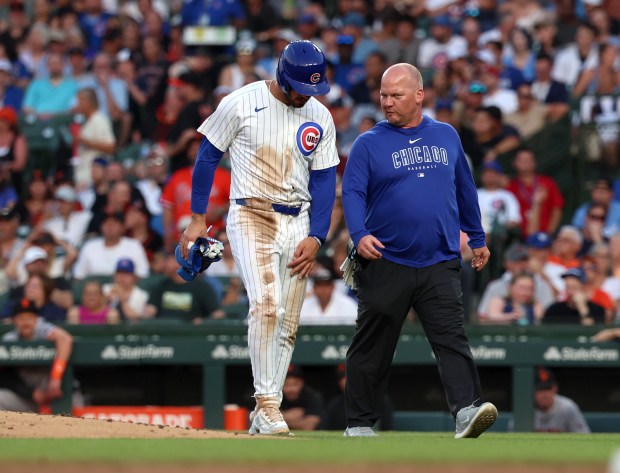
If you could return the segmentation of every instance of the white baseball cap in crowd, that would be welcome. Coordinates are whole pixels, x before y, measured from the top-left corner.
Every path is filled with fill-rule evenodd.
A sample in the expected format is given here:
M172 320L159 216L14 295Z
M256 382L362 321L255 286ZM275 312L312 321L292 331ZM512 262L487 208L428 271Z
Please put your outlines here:
M36 246L32 246L26 250L22 259L23 265L27 265L39 260L47 260L48 256L47 252L43 248Z
M11 62L6 59L0 59L0 71L9 72L7 73L12 73L13 69Z
M77 198L76 192L72 187L65 185L58 187L54 194L56 199L59 200L69 202L76 202Z

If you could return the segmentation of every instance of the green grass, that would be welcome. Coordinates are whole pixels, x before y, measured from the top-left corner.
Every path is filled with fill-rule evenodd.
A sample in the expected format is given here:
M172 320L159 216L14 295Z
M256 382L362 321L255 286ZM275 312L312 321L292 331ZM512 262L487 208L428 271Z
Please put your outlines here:
M605 464L616 449L620 448L620 434L571 435L567 434L498 434L488 433L476 440L467 439L455 440L449 433L384 433L376 439L342 438L341 433L316 432L312 433L298 433L294 439L256 439L248 438L224 439L162 439L148 440L126 439L0 439L0 465L4 462L32 462L44 460L51 462L94 462L217 463L240 464L249 462L314 464L389 463L452 463L571 464Z

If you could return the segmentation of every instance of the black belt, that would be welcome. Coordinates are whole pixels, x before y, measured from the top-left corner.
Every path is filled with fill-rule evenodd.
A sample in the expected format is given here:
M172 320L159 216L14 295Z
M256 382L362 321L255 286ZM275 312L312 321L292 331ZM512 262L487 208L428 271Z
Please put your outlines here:
M297 216L301 213L301 207L293 207L280 204L272 203L271 208L275 211L286 215ZM251 207L245 199L235 199L236 204L239 205Z

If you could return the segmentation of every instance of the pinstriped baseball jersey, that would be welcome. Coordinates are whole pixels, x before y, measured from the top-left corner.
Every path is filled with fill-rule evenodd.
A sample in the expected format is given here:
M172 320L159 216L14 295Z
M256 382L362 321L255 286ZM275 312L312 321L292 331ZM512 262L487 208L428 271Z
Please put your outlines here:
M292 356L302 302L305 295L306 280L291 275L287 264L293 260L295 251L300 242L307 237L310 227L309 211L311 196L308 189L310 170L319 170L336 166L339 161L335 144L335 130L332 118L327 109L312 96L301 108L289 107L274 97L269 89L278 87L276 82L259 81L248 85L225 97L216 110L198 129L217 148L230 153L232 174L231 201L226 231L249 298L248 340L256 398L281 399L284 380ZM298 215L287 215L273 210L272 203L302 208ZM236 199L246 199L245 205L238 203Z
M311 201L308 189L309 170L320 170L335 166L339 161L335 146L335 130L330 113L314 96L301 108L289 107L278 100L269 92L269 86L278 87L276 83L259 81L245 86L225 97L216 110L198 129L214 146L223 151L229 150L232 170L231 199L248 198L260 198L274 202L295 205Z

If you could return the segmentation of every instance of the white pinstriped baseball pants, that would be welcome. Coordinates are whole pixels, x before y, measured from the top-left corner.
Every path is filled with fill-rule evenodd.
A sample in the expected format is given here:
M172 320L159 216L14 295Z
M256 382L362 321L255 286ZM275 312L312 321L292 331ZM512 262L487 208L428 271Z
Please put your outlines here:
M255 397L275 397L282 400L282 387L293 352L301 307L305 296L307 280L290 275L291 269L286 266L294 257L295 250L300 241L307 237L309 230L309 215L306 209L297 216L286 215L270 210L262 210L239 205L231 201L227 222L227 233L249 300L248 329L248 342L254 382Z

